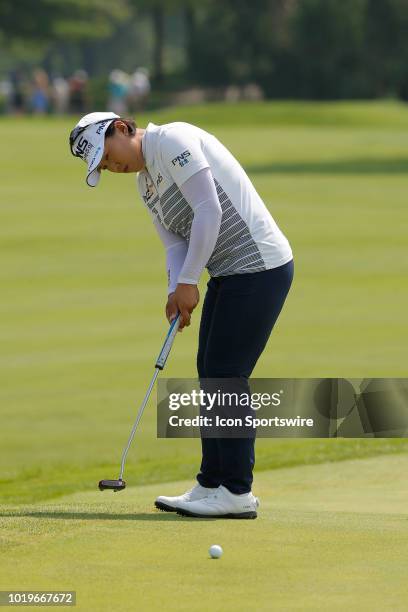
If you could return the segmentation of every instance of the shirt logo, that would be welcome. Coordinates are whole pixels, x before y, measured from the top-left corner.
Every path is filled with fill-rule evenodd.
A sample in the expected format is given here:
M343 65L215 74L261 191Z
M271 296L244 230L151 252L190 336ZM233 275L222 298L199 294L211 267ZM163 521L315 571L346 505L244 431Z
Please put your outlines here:
M156 181L156 184L157 188L159 184L163 181L163 178L159 171L159 173Z
M191 154L189 150L186 150L180 154L173 159L172 160L173 167L174 166L178 163L180 167L182 167L186 165L190 160L188 158Z
M143 198L146 203L149 202L149 201L154 194L153 186L154 187L153 183L150 184L150 186L146 177L145 179L145 183L146 185L145 190L145 194L143 197Z

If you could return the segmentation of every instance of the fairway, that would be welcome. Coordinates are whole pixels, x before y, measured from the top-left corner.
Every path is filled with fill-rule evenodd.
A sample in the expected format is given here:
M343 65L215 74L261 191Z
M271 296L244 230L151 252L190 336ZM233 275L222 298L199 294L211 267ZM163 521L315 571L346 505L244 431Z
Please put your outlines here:
M0 380L2 419L0 462L1 474L0 491L4 500L29 502L83 489L88 490L97 479L116 476L119 454L153 371L153 365L168 326L164 316L166 281L164 251L136 191L134 177L105 173L99 188L89 189L84 182L85 166L71 156L66 139L74 121L56 119L0 119L1 128L9 146L0 153L3 172L0 214L0 236L2 245L0 331L2 342ZM254 371L253 377L362 376L406 376L408 362L406 313L408 306L406 241L408 174L408 111L403 105L380 103L287 104L272 103L171 109L137 119L140 126L151 120L158 123L185 118L215 133L242 162L292 246L295 259L295 277L290 295L265 351ZM197 470L198 441L155 440L154 396L144 416L136 450L132 450L127 473L143 483L190 478ZM257 469L406 450L405 440L334 441L258 441ZM190 328L179 335L165 371L168 377L194 377L199 317L207 273L201 281L201 299Z
M0 241L2 249L0 319L0 382L1 426L0 439L1 589L76 589L80 610L205 610L283 609L300 610L406 610L407 491L408 439L258 439L254 491L262 500L257 521L196 521L156 512L152 502L157 494L178 494L191 485L199 466L200 440L156 439L155 392L150 399L130 453L125 476L130 488L117 495L95 491L100 478L117 478L121 452L149 382L168 326L164 313L167 291L164 250L136 190L134 176L105 174L97 190L85 186L85 166L70 155L67 139L78 118L0 118L0 129L7 145L1 151ZM294 250L295 277L286 305L252 377L406 377L408 369L408 260L407 256L408 108L392 102L315 104L282 102L178 108L136 117L139 126L185 119L215 134L241 162ZM191 327L178 334L165 370L165 377L195 378L198 326L208 276L205 271L200 284L201 302L193 314ZM219 562L207 559L208 546L221 543L225 554ZM211 601L202 599L206 583L211 585Z
M371 610L406 610L406 552L408 544L408 488L406 484L408 456L400 455L262 472L256 477L254 492L262 499L257 521L190 519L152 509L152 501L158 493L171 494L186 487L188 482L131 488L120 494L91 492L72 495L48 504L3 508L0 517L2 545L1 562L1 589L76 589L78 610L207 610L226 611L255 609L264 610ZM214 543L221 544L225 552L221 560L210 560L207 549Z

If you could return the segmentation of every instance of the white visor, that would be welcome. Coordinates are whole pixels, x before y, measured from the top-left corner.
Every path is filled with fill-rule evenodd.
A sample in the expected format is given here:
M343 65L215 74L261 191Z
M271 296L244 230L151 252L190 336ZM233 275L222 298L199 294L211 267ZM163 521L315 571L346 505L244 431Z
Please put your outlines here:
M88 169L86 180L87 184L91 187L95 187L98 183L100 178L100 172L97 168L101 161L104 153L105 133L112 121L121 117L111 112L95 112L84 116L78 123L76 128L84 128L79 134L72 146L72 150L75 155L80 157L87 163Z

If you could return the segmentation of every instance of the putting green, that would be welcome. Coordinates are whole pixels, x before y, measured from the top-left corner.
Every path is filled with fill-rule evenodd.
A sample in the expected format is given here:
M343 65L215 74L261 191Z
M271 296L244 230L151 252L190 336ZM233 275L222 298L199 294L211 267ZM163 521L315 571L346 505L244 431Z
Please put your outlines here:
M85 492L60 498L57 503L2 508L0 521L2 538L0 589L68 589L77 591L77 609L84 610L221 610L345 610L406 610L406 552L408 544L408 489L406 481L408 458L405 454L259 472L256 477L254 490L262 500L257 521L208 520L190 519L156 511L152 506L155 495L177 493L191 484L186 482L130 487L121 494ZM215 543L222 545L225 552L221 560L209 560L208 547Z

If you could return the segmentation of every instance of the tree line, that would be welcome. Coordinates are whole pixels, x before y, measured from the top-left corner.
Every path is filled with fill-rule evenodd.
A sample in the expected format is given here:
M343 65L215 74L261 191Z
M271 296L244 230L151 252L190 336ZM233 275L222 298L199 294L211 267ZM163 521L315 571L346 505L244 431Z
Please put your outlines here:
M13 45L19 45L19 59L24 59L24 44L30 50L33 45L42 50L41 61L46 69L71 72L79 63L95 77L105 74L107 70L135 61L149 63L155 88L184 87L194 85L213 87L256 82L269 98L333 99L395 96L408 101L408 0L114 0L0 0L0 46L12 57Z

